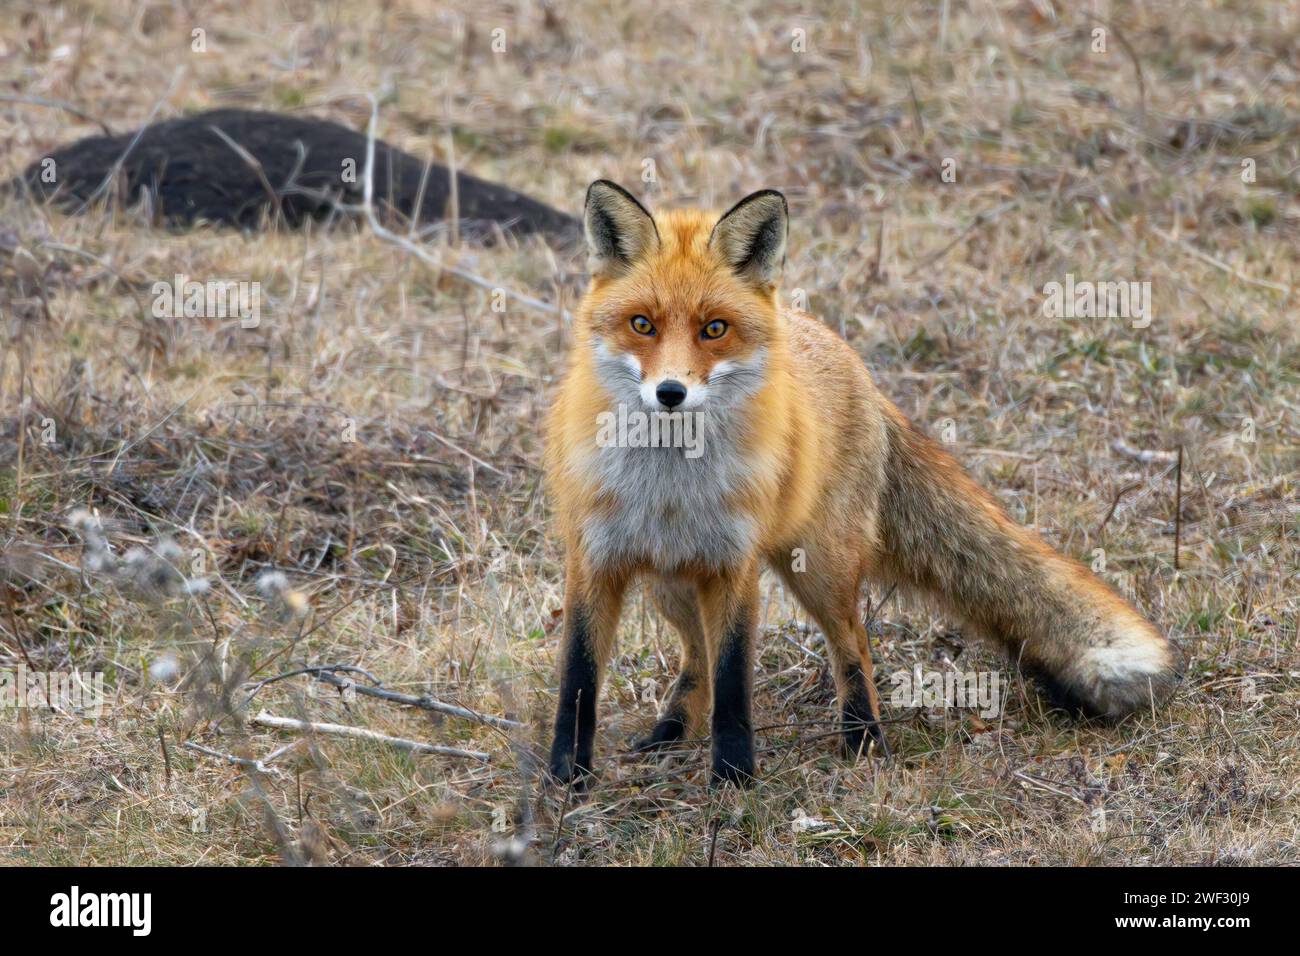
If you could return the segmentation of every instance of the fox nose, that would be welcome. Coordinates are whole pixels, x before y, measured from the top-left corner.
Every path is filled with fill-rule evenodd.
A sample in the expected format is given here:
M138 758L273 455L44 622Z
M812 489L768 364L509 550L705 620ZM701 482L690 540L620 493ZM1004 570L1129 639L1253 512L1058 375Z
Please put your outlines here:
M682 403L687 395L687 388L682 383L675 380L668 380L659 384L656 389L656 397L665 407L672 408Z

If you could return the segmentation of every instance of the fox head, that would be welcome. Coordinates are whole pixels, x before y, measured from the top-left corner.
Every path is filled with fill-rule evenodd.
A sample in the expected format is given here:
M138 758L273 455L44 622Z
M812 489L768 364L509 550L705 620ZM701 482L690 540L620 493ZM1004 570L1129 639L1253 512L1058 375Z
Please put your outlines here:
M618 401L648 410L687 410L735 405L760 389L772 349L780 344L781 321L776 302L777 285L784 263L788 223L787 200L778 192L766 189L747 196L720 217L697 210L676 210L654 216L622 187L600 179L587 190L584 218L591 285L577 313L580 334L594 351L597 381Z

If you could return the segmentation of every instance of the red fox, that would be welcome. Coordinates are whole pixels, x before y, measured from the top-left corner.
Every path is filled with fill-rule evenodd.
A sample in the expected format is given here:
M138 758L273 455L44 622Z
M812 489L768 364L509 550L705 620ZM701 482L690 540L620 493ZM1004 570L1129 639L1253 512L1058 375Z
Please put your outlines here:
M830 651L846 753L886 752L866 630L857 613L862 580L893 582L927 595L1000 647L1062 707L1081 715L1119 717L1165 698L1177 682L1181 665L1171 642L1099 578L1012 521L939 445L913 426L878 390L856 351L819 321L778 304L777 286L784 264L788 222L787 200L773 189L752 193L720 217L690 209L652 215L624 188L601 179L587 191L584 218L591 282L574 316L574 342L566 375L547 416L545 470L567 556L560 689L549 768L556 780L581 782L591 770L599 688L611 655L625 590L637 577L652 577L655 603L682 638L682 665L657 722L637 749L653 749L698 731L711 707L712 782L748 783L755 773L751 691L761 565L773 568L821 628ZM644 440L655 428L611 436L615 413L673 420L670 439L690 434L691 442Z

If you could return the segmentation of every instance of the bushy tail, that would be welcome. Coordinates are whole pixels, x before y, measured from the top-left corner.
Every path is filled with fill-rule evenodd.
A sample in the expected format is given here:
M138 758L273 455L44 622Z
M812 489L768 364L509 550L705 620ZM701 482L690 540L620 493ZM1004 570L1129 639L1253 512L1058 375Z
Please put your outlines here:
M1082 565L1061 555L1010 518L991 495L975 483L942 447L918 430L891 406L888 419L889 453L880 527L884 572L898 582L928 594L1005 648L1024 671L1037 679L1055 704L1088 716L1118 717L1165 699L1178 681L1181 660L1171 642L1119 595Z

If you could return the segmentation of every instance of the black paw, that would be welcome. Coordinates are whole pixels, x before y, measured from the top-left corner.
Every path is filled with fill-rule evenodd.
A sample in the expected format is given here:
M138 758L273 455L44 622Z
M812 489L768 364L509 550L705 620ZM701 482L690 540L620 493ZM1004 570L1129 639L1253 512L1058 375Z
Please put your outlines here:
M846 709L842 714L842 723L843 731L841 742L844 757L855 761L859 756L873 755L883 757L890 757L890 750L881 726L876 718L867 711L864 715L855 709Z
M576 759L572 747L562 747L558 741L553 747L549 764L549 774L551 781L561 786L571 786L578 791L585 790L592 773L589 756L585 759Z
M713 738L711 786L718 787L729 782L742 787L748 786L754 781L756 764L753 737L748 731L739 731L719 733L715 731Z
M634 752L639 753L650 752L664 747L685 738L685 725L681 719L674 717L665 717L657 722L650 734L635 741L632 746Z

